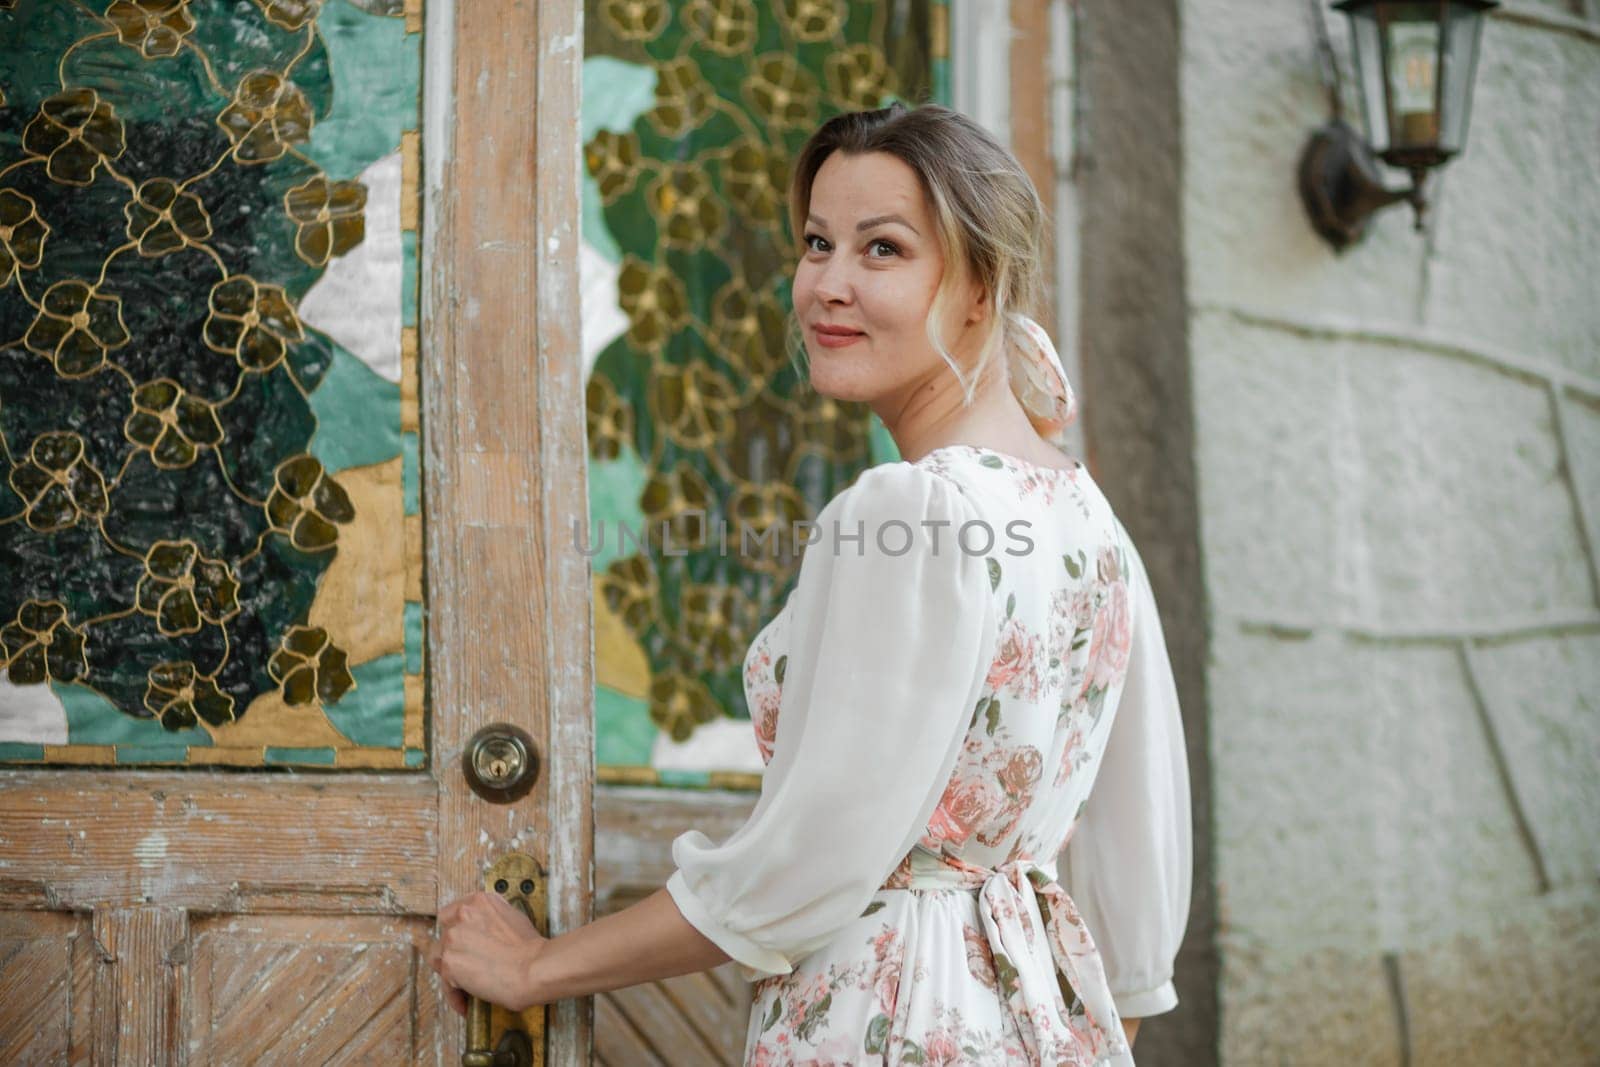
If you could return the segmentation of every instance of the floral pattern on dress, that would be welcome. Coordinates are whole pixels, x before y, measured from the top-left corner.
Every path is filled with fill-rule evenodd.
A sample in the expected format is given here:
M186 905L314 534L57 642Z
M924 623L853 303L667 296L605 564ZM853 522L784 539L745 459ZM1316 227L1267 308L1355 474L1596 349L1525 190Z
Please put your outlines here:
M916 464L973 492L988 489L1055 516L1098 516L1099 542L1079 541L1044 565L995 551L986 562L999 623L993 653L954 768L917 844L984 890L955 889L915 888L911 853L901 859L859 919L797 964L792 972L756 981L743 1062L760 1067L825 1067L848 1064L985 1065L990 1064L1089 1065L1130 1062L1093 942L1066 893L1032 862L1059 854L1084 807L1081 798L1067 815L1030 826L1030 817L1084 784L1106 742L1101 713L1125 679L1132 633L1124 550L1102 496L1081 470L1035 467L977 448L949 445ZM744 681L754 734L764 764L774 756L786 670L787 605L753 640L744 662ZM984 881L1002 861L1022 865L1034 892L1023 894L1006 879ZM1096 1010L1091 1014L1057 964L1076 972ZM997 936L1021 938L1010 953L995 950ZM1038 912L1018 902L1037 899Z

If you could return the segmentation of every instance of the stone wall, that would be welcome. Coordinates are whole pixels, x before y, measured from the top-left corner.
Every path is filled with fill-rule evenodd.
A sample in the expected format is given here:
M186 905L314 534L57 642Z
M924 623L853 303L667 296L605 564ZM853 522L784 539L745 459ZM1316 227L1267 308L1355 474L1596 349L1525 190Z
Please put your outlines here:
M1428 232L1417 235L1404 205L1380 214L1365 241L1338 256L1310 230L1295 188L1295 161L1309 131L1327 116L1303 2L1192 0L1181 4L1181 223L1201 568L1209 646L1206 666L1221 1059L1225 1064L1592 1063L1600 1056L1600 551L1600 134L1600 22L1582 20L1569 5L1509 3L1486 26L1468 147L1435 185ZM1329 30L1346 73L1348 115L1359 116L1344 17L1328 12Z

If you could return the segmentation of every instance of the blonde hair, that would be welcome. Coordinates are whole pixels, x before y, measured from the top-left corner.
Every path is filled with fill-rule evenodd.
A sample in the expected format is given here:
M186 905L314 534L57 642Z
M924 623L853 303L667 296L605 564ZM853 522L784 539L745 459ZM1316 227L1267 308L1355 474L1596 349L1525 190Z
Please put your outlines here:
M997 351L1019 352L1028 341L1019 320L1039 308L1045 292L1041 242L1045 213L1036 189L1018 160L976 122L959 112L932 103L910 108L897 102L885 108L840 114L823 124L806 142L796 159L789 188L789 219L794 240L801 243L815 177L826 159L836 151L852 155L882 151L903 161L917 174L931 209L946 267L930 309L926 328L930 343L962 384L965 402L971 404L978 381ZM990 326L969 381L947 348L939 328L942 312L964 274L980 284L991 302ZM791 314L790 351L799 341L798 323Z

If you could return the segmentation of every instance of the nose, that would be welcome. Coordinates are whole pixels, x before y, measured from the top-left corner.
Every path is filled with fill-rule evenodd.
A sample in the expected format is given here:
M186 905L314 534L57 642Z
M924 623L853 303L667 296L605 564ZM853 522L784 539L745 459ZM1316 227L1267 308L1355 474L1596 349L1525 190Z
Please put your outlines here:
M821 267L815 278L813 289L817 299L830 304L839 304L848 303L853 293L853 289L848 273L848 264L842 262L842 257L830 257Z

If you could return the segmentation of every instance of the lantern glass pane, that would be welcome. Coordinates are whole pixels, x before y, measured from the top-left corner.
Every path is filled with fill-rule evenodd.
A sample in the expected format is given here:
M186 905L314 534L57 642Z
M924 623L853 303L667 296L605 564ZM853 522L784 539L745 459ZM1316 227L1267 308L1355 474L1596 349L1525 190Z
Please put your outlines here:
M1389 144L1389 124L1383 77L1384 64L1381 50L1379 24L1371 8L1348 11L1361 89L1361 95L1369 145L1380 154Z
M1474 5L1452 2L1447 5L1444 42L1441 104L1443 112L1440 133L1440 149L1455 154L1464 148L1470 115L1483 17L1483 11Z
M1403 3L1379 6L1385 23L1385 72L1388 91L1392 142L1388 147L1394 149L1430 147L1437 143L1439 132L1438 89L1441 5L1437 3Z

